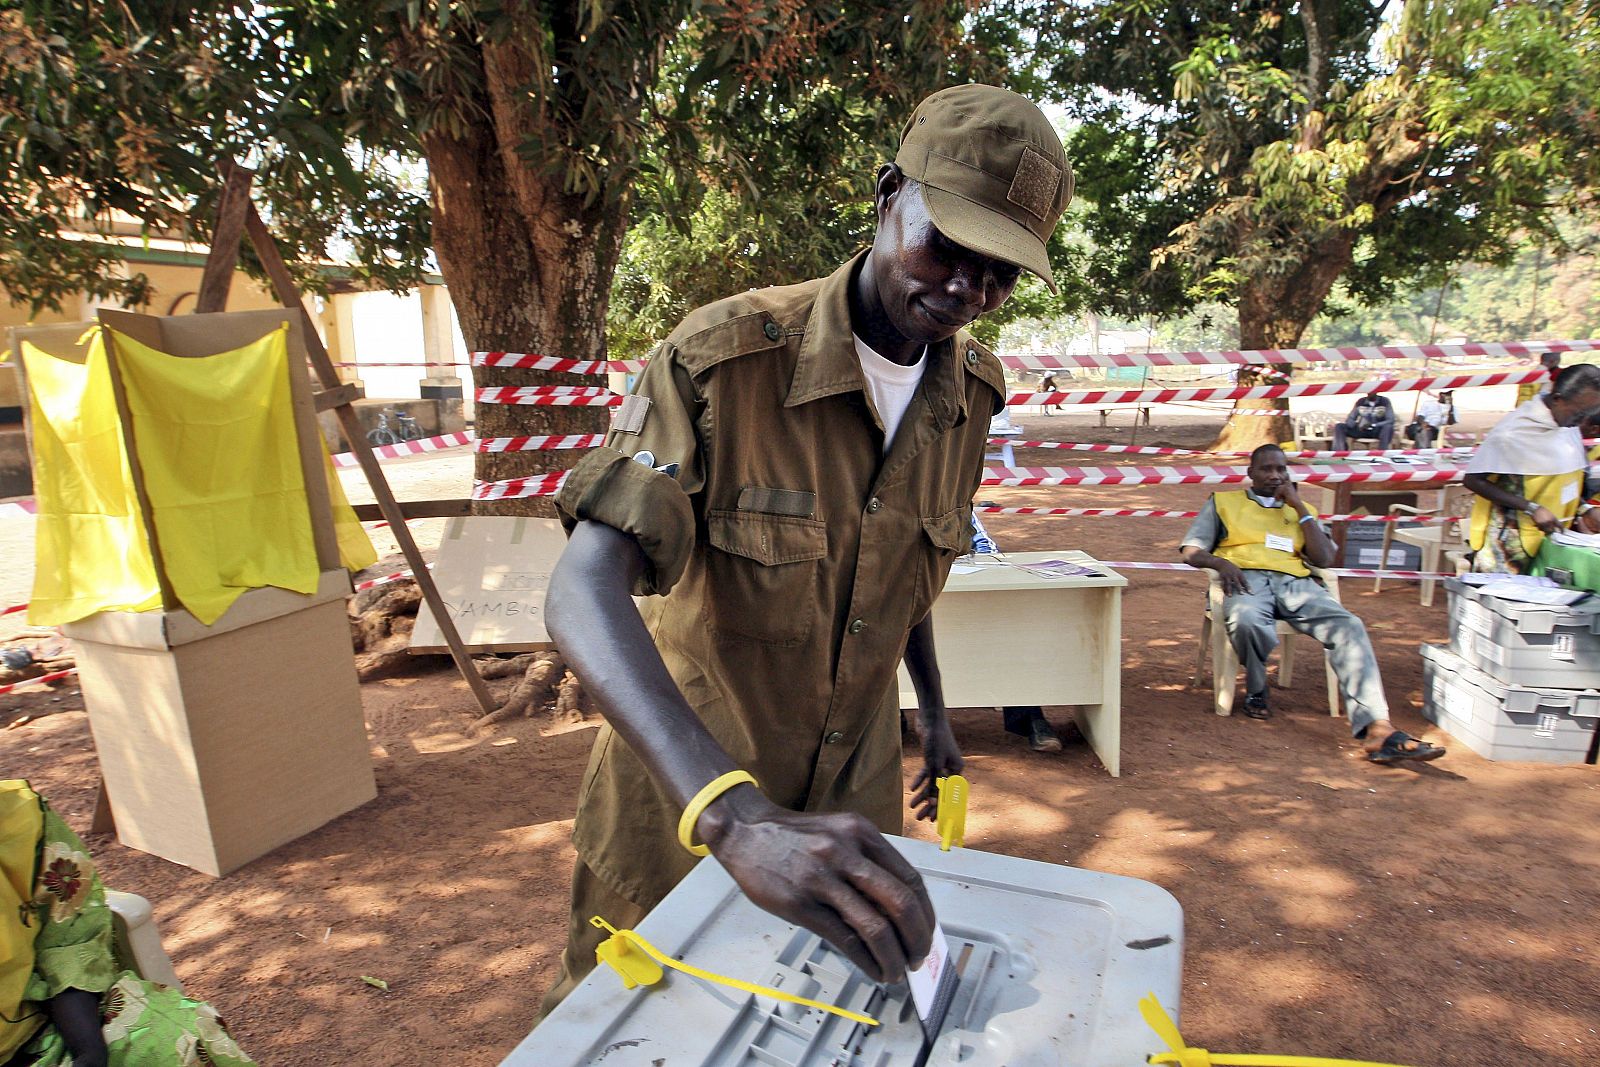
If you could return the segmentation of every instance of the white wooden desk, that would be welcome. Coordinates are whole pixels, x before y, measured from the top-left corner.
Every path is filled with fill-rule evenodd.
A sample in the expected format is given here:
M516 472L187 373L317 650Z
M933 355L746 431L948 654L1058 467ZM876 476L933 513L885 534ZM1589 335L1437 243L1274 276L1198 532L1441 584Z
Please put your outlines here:
M1020 705L1071 706L1080 729L1111 775L1120 776L1120 601L1127 580L1081 551L1006 553L1003 558L1011 564L1036 564L1055 559L1097 568L1097 575L1047 578L1016 566L986 564L969 573L953 572L933 608L935 644L947 707L989 708ZM902 663L900 671L901 707L917 708L914 690Z

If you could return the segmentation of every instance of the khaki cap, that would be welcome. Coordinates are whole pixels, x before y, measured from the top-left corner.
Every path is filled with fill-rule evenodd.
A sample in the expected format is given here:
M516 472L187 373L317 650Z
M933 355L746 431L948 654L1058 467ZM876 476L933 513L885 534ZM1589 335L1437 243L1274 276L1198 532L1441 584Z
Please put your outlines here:
M1056 291L1045 245L1073 193L1073 175L1059 138L1040 108L1024 97L993 85L967 84L942 90L922 100L906 125L895 162L906 175L922 184L932 221L947 238L971 250L1028 269Z

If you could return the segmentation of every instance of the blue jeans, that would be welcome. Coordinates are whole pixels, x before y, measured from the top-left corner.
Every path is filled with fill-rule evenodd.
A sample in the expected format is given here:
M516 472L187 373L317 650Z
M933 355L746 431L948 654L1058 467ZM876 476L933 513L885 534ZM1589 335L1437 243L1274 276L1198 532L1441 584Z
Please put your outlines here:
M1280 619L1320 642L1328 652L1349 716L1353 735L1360 736L1373 721L1388 718L1388 705L1371 643L1362 621L1346 609L1317 581L1269 570L1243 570L1249 592L1225 597L1222 609L1224 627L1246 671L1247 693L1263 693L1267 688L1266 659L1278 642L1276 623Z

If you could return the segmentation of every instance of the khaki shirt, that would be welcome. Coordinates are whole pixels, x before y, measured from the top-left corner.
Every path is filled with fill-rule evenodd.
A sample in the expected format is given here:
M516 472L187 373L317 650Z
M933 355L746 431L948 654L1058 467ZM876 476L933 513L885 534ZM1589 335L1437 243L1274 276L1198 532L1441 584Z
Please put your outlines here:
M956 556L969 548L971 503L980 482L989 420L1004 404L1003 374L997 358L963 333L931 349L924 377L885 457L881 423L867 396L850 329L849 288L861 256L826 279L742 294L695 310L654 352L634 392L618 415L608 439L575 467L555 501L565 523L594 520L633 534L648 557L641 609L665 664L707 728L775 803L796 810L862 812L891 833L902 827L897 668L910 628L928 612ZM591 869L625 897L651 908L695 862L676 840L677 810L621 738L603 727L581 788L573 843Z

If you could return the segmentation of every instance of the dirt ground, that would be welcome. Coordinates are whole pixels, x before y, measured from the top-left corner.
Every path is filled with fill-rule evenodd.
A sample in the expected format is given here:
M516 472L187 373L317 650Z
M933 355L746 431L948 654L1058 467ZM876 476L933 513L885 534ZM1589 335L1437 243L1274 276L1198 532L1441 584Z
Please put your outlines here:
M1600 1049L1600 963L1594 917L1600 907L1600 772L1594 767L1488 763L1457 744L1440 764L1385 769L1361 761L1342 719L1331 719L1308 640L1302 685L1274 696L1277 717L1267 723L1210 714L1208 690L1190 688L1205 583L1191 573L1129 572L1123 635L1123 777L1111 780L1081 741L1055 757L1032 754L984 709L954 713L974 792L967 846L1152 880L1178 896L1186 915L1183 1030L1190 1043L1221 1051L1341 1056L1431 1067L1593 1064ZM186 989L213 1001L261 1064L494 1064L522 1038L555 966L564 930L573 798L593 731L541 737L533 720L519 720L481 739L468 733L471 699L449 668L427 669L362 690L380 791L378 800L218 881L124 847L109 835L86 835L108 884L148 896ZM0 720L46 706L61 712L0 733L0 774L29 777L80 832L89 824L97 769L80 696L73 687L0 699ZM1345 582L1344 595L1371 630L1399 726L1441 740L1420 716L1420 642L1445 640L1444 597L1422 610L1414 584ZM1005 517L989 524L1005 550L1081 548L1103 559L1171 560L1183 521ZM982 498L1010 505L1197 507L1203 487L987 490ZM1127 441L1126 424L1105 431L1033 417L1029 435ZM1141 427L1141 444L1199 445L1212 426ZM1067 453L1018 453L1018 464L1068 463ZM388 981L387 993L363 983L363 974Z

